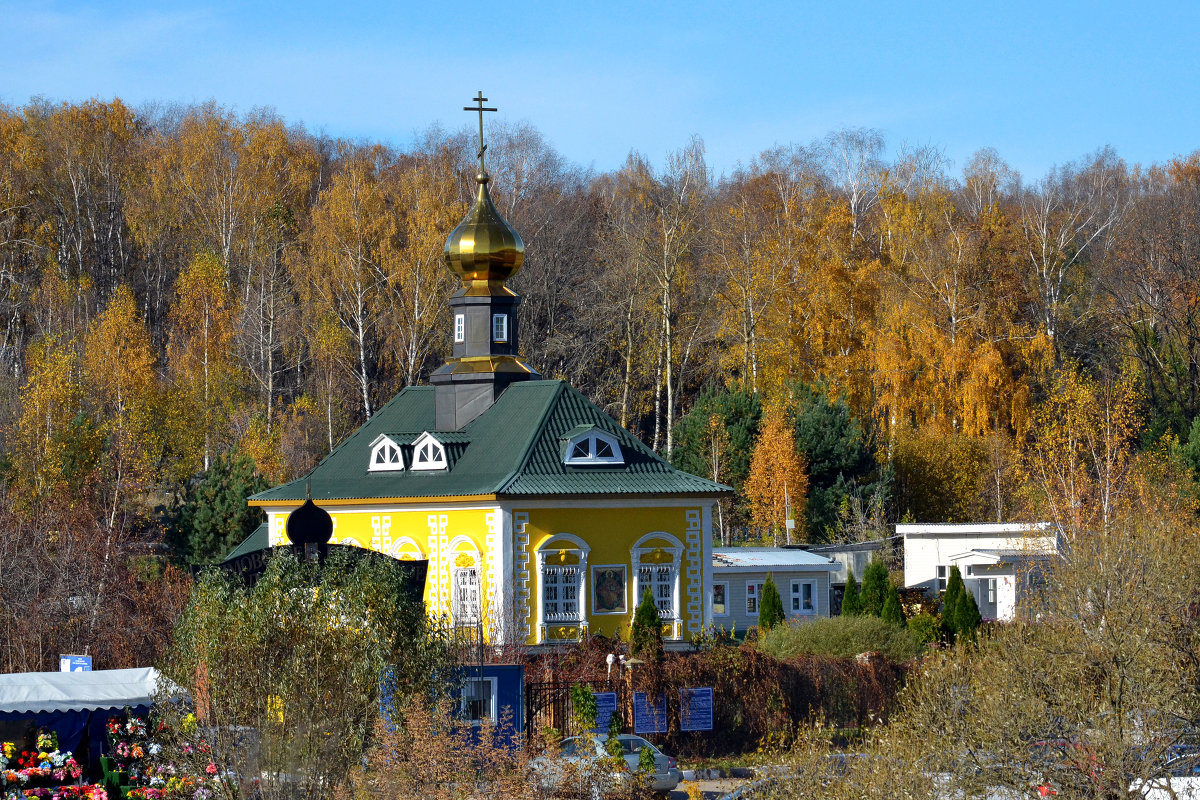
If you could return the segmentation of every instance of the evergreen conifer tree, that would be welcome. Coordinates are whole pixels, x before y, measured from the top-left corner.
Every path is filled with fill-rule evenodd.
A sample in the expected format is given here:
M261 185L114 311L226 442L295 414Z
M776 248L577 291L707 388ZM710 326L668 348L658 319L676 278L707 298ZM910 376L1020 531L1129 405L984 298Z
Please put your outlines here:
M980 613L973 593L964 591L960 596L958 604L957 615L958 633L960 637L964 636L970 638L974 637L982 621Z
M886 567L882 561L873 560L867 567L864 573L861 595L861 606L863 615L880 616L885 602L890 584L890 579Z
M890 585L881 613L883 621L903 627L906 625L906 619L900 601L898 590L894 585Z
M942 623L943 627L953 639L960 627L958 621L959 605L965 590L960 571L957 566L951 568L946 590L943 597Z
M857 616L861 614L861 599L858 584L852 571L848 570L848 575L842 601L841 612L841 616Z
M661 618L651 590L646 587L636 610L630 633L630 647L632 655L639 657L647 661L659 661L663 658L662 625Z
M248 456L239 452L218 455L205 477L190 489L179 510L171 535L172 543L185 560L195 564L216 563L254 531L265 518L261 509L247 506L247 496L268 488L265 479L257 473L254 461Z
M759 624L761 629L765 631L771 629L784 621L784 610L781 597L769 573L763 585L759 611Z

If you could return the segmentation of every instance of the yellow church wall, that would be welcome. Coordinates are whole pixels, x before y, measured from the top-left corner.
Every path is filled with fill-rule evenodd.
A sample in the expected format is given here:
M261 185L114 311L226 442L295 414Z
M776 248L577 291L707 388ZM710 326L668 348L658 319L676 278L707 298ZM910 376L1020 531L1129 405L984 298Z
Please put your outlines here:
M347 509L327 507L333 522L333 543L367 548L401 559L429 559L424 599L428 615L453 620L451 602L454 568L475 567L479 583L480 608L485 621L491 616L490 600L500 596L502 582L499 577L496 556L502 523L499 509L494 507L405 509L370 507ZM290 509L268 510L271 545L285 543L284 527Z
M672 564L675 560L674 551L679 551L677 603L680 624L664 627L665 636L684 640L704 627L703 511L701 507L631 507L625 503L621 508L537 508L513 511L514 555L518 570L517 609L519 617L526 620L529 644L576 638L582 633L576 625L556 625L539 618L539 602L543 588L538 565L538 552L546 565L579 564L581 550L575 538L586 544L586 565L579 599L588 634L627 637L639 597L634 597L636 568L633 553L636 545L639 564ZM624 567L624 611L606 613L597 609L612 603L613 589ZM597 599L598 581L608 587L607 601Z

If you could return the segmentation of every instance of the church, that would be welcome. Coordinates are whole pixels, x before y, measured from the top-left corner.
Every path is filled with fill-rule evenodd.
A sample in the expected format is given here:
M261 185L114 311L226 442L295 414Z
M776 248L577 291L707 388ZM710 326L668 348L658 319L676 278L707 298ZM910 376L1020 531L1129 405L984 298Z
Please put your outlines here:
M715 504L730 488L675 469L565 381L544 379L520 357L517 309L521 299L506 284L524 262L523 239L502 217L490 199L484 153L482 101L479 97L480 137L477 199L444 246L447 265L462 282L450 300L446 323L453 344L450 359L430 376L430 385L406 387L328 455L306 477L257 493L248 501L266 512L270 546L284 545L286 519L308 496L333 517L333 543L364 547L402 559L428 560L424 599L427 613L453 626L477 628L489 642L552 645L595 635L628 637L635 607L647 589L659 607L666 642L682 644L711 623L711 530Z

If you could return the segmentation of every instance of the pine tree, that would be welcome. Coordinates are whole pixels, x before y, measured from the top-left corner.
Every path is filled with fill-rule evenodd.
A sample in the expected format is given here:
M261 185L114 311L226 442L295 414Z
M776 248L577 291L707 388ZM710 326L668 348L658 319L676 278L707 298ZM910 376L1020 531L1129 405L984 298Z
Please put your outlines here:
M890 579L886 567L882 561L873 560L867 567L864 573L861 598L862 615L880 616L887 596L890 583Z
M265 481L257 472L253 460L239 453L219 454L205 478L190 490L180 510L172 538L177 549L191 564L217 563L234 547L246 538L265 519L262 510L247 506L247 497L268 487Z
M890 585L881 613L882 619L886 622L903 627L907 624L900 601L898 590L894 585Z
M952 638L956 635L959 629L958 617L960 601L965 593L965 587L962 580L960 571L957 566L951 567L947 586L943 598L942 625Z
M852 571L848 571L848 575L842 601L841 616L859 616L862 612L862 604L858 584Z
M651 590L647 587L637 608L631 628L630 647L632 655L639 657L647 661L659 661L663 658L662 625L661 618Z
M763 585L759 614L759 624L761 629L767 631L784 621L784 610L781 597L769 573Z

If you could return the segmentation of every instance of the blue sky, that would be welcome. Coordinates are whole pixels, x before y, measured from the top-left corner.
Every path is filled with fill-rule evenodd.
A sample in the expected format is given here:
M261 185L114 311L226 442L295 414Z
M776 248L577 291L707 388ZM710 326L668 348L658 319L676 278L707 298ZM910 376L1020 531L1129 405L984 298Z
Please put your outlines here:
M130 103L215 101L242 111L270 105L288 120L331 135L387 141L402 147L433 123L454 129L470 122L460 108L481 88L506 120L531 122L569 160L601 170L616 168L633 148L659 163L696 133L706 142L710 164L719 175L774 144L805 143L837 127L862 126L879 129L893 148L904 142L942 146L957 172L973 151L991 145L1028 179L1108 144L1129 162L1157 163L1200 147L1200 3L1169 3L796 2L653 3L303 2L0 2L0 101L19 106L35 95L61 101L118 96Z

